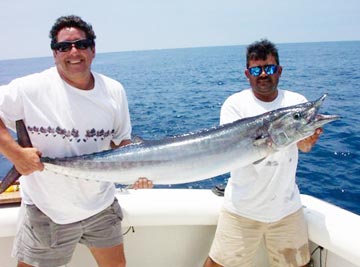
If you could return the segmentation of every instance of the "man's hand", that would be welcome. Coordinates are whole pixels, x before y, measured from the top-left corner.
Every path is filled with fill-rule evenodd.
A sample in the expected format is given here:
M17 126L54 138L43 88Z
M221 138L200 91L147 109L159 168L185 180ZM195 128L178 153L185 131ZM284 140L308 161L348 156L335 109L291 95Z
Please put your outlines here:
M23 175L28 175L36 171L41 171L45 168L44 167L43 163L40 161L41 153L38 149L34 148L22 148L21 150L21 154L18 155L13 161L15 167L18 172Z
M305 152L309 152L317 141L322 133L323 133L323 129L321 128L317 128L314 134L302 140L298 141L297 146L300 151Z
M133 185L128 187L128 188L137 189L146 189L153 188L154 185L153 185L152 181L144 177L140 177ZM131 144L131 140L127 139L126 139L122 141L121 142L119 145L115 145L113 141L111 141L111 148L113 148L113 149Z
M153 185L152 181L147 179L148 178L142 177L140 178L133 184L132 188L135 189L148 189L153 188L154 185Z

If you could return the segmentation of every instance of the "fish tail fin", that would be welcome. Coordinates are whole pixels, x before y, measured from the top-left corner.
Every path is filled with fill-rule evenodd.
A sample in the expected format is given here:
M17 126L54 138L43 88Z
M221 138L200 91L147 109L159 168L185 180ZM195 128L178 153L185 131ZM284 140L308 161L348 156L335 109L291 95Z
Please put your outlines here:
M25 125L23 121L24 120L19 120L17 121L16 122L16 129L18 142L20 146L25 147L33 147L29 136Z
M20 120L16 121L16 129L18 141L19 145L23 147L32 147L32 144L24 123L23 120ZM2 180L0 184L0 194L4 192L8 188L12 185L18 180L21 175L16 169L14 165Z

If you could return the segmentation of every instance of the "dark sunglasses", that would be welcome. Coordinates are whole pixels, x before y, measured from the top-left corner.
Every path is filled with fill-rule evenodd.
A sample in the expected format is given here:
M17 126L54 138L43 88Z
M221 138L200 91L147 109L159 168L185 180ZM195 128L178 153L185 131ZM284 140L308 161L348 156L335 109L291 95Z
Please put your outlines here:
M51 48L60 52L67 52L71 50L73 46L77 49L81 50L85 50L90 47L94 45L94 44L93 40L89 39L80 39L82 40L71 41L57 42L59 43L52 44Z
M253 76L256 77L262 74L263 69L267 75L272 75L276 73L278 69L278 65L269 64L271 65L257 66L256 66L248 68L249 73Z

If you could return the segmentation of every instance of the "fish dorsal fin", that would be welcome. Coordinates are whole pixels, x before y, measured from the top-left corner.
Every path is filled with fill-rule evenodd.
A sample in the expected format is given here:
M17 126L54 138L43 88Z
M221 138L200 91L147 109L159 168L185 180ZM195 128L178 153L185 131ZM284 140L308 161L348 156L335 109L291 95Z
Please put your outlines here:
M145 140L139 136L132 136L131 140L133 141L131 142L136 144L139 143L144 143Z

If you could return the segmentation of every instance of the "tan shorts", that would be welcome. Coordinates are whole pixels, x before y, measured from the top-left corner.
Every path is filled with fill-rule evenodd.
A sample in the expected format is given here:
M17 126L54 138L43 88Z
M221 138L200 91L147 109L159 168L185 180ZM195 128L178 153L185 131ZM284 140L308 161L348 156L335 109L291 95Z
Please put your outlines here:
M62 266L69 262L78 242L91 247L112 247L123 242L121 227L122 213L121 208L116 198L112 205L101 212L84 220L78 222L67 224L56 224L34 205L26 205L22 206L19 218L20 221L14 243L13 254L18 260L33 266L48 267Z
M247 267L254 266L254 257L263 238L267 250L270 266L285 266L294 267L306 265L310 260L310 255L308 241L307 227L302 208L296 212L274 223L267 223L256 221L242 217L224 210L221 211L213 243L209 255L211 259L222 266L231 267Z

